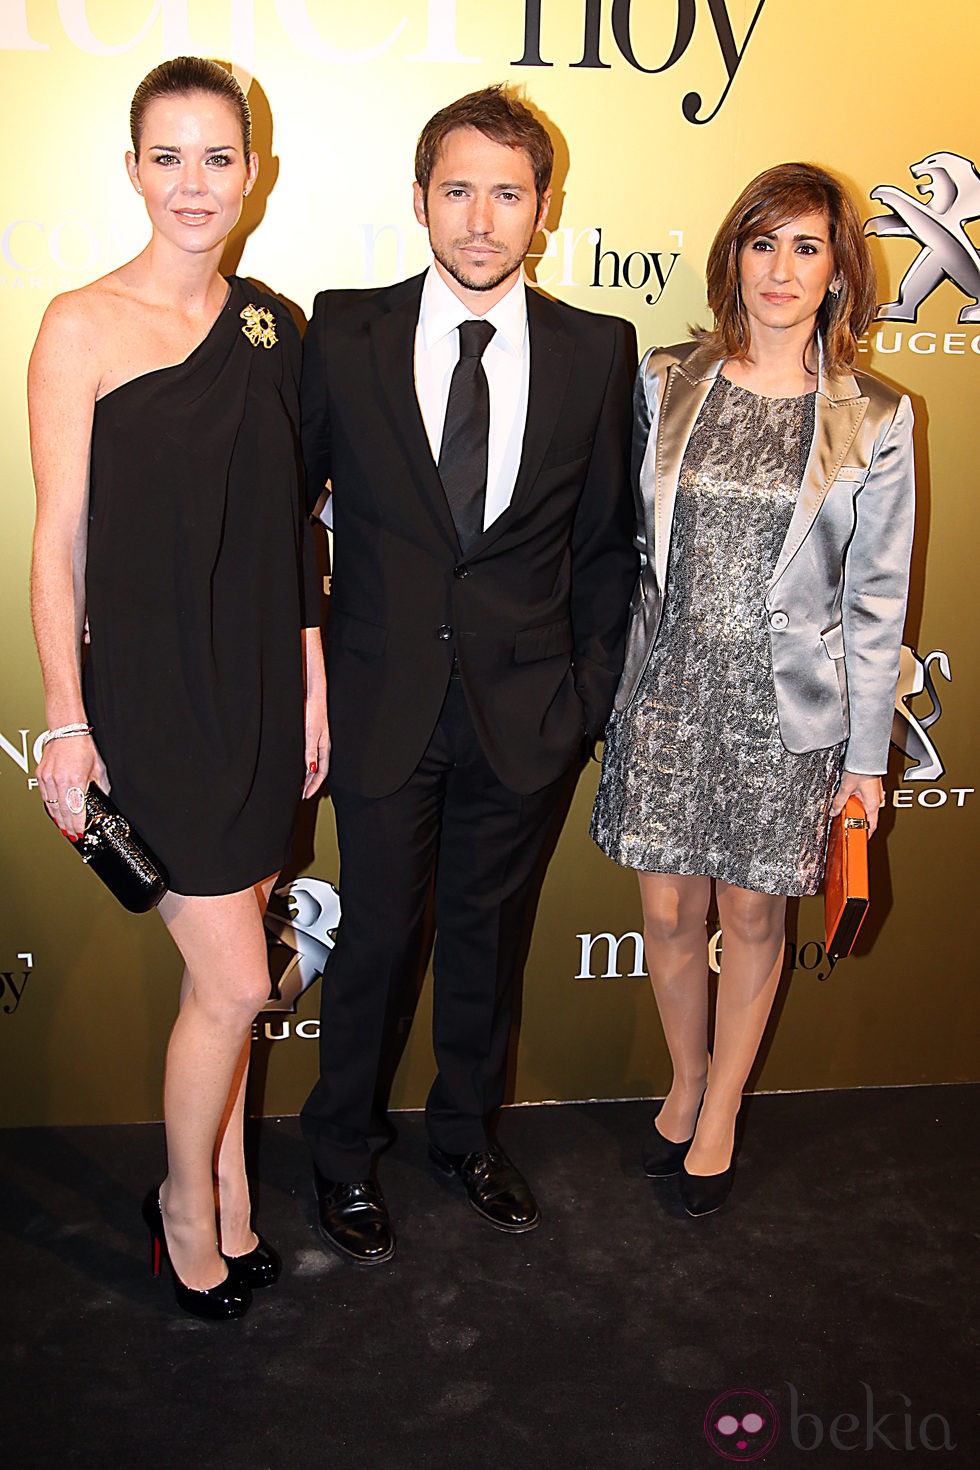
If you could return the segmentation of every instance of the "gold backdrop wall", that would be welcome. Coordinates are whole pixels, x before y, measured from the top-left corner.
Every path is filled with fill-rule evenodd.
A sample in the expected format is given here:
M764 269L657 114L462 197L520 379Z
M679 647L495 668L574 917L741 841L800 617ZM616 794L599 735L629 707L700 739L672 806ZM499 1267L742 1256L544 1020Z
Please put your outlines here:
M904 303L871 330L861 361L910 391L916 408L920 506L902 688L883 833L874 843L874 908L855 956L828 973L818 899L791 907L789 955L777 1022L753 1082L763 1090L952 1081L971 1076L977 988L972 919L978 771L970 734L977 720L976 421L980 368L979 141L973 105L977 23L969 0L870 0L840 9L773 0L384 0L365 7L325 0L6 0L0 6L0 82L6 138L0 211L2 625L5 650L0 719L0 794L4 817L0 959L0 1118L7 1124L125 1121L158 1117L164 1045L176 1002L179 964L158 918L125 915L46 821L31 778L44 709L29 627L27 586L33 503L23 386L28 355L46 302L136 254L146 240L146 219L122 169L129 101L138 79L163 58L188 51L230 59L250 91L263 170L227 265L271 285L307 312L319 287L381 283L423 268L429 256L409 196L415 137L424 120L447 100L495 79L521 83L553 125L560 157L552 210L531 271L541 286L575 305L632 318L642 347L675 341L704 313L702 270L709 239L738 188L763 167L792 157L826 163L849 178L866 217L892 215L893 231L871 239L886 304L915 260ZM545 884L528 964L512 1094L517 1100L654 1095L666 1084L667 1062L637 944L635 880L593 849L585 831L598 768L584 776ZM287 943L272 946L282 999L258 1023L253 1105L273 1113L296 1111L315 1073L317 983L298 993L329 955L338 863L328 801L298 838L301 884L277 903ZM392 1090L395 1106L420 1105L430 1078L427 987Z

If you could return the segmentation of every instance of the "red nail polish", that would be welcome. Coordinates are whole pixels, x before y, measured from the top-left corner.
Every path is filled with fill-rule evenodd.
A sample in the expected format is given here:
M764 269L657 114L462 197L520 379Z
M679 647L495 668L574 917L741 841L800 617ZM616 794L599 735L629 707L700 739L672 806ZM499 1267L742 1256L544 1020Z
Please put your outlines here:
M318 762L312 761L309 764L309 772L312 774L316 773L318 768L317 763Z

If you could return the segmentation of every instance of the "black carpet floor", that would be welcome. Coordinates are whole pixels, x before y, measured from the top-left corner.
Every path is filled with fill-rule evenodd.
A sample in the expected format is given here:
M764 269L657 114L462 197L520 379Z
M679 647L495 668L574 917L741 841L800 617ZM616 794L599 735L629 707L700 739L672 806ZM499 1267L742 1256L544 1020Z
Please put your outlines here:
M0 1396L0 1455L6 1470L77 1466L260 1470L480 1470L508 1466L570 1470L678 1470L750 1462L772 1466L980 1466L976 1419L975 1222L980 1087L928 1087L759 1097L746 1104L735 1191L722 1212L697 1221L685 1216L674 1184L646 1182L637 1163L652 1109L648 1103L613 1103L508 1109L500 1138L535 1186L544 1224L526 1237L498 1234L428 1171L421 1115L398 1115L399 1139L382 1161L381 1176L400 1240L391 1265L358 1270L325 1251L316 1236L309 1165L295 1118L263 1122L257 1144L258 1224L286 1259L284 1278L239 1323L204 1325L177 1311L167 1280L151 1278L139 1199L163 1168L162 1129L151 1126L0 1131Z

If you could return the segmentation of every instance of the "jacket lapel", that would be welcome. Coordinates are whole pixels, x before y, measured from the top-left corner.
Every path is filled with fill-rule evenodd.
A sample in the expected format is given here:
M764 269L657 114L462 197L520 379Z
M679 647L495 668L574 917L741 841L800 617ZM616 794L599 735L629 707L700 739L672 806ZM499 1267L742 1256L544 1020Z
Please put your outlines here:
M458 546L456 531L443 486L430 447L415 388L414 373L414 351L424 274L404 283L404 287L393 293L390 307L373 321L369 328L382 407L401 445L406 463L412 472L422 501L453 546Z
M836 377L824 374L821 362L815 405L814 434L798 497L786 536L769 583L771 588L786 569L808 533L858 431L865 415L869 400L861 396L855 379L849 373Z
M662 590L665 585L672 520L681 465L695 422L722 364L702 349L695 349L683 363L678 364L669 372L659 413L656 443L655 513L655 571L658 584Z

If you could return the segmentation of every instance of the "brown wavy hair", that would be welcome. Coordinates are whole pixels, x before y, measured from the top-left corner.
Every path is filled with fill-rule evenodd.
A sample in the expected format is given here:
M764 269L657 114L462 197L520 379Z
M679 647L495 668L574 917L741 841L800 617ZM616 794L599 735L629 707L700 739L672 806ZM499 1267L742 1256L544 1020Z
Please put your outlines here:
M130 129L134 155L138 160L145 115L150 103L159 98L181 96L199 92L219 97L229 103L235 112L240 124L246 161L251 150L251 115L249 105L241 86L228 69L216 61L194 56L182 56L160 64L145 76L136 89L130 109Z
M739 256L748 239L771 232L806 212L822 212L827 218L834 265L842 286L838 297L828 291L817 313L816 330L822 341L824 365L831 373L852 367L857 354L857 339L867 331L876 311L877 282L858 210L841 181L824 169L808 163L784 163L762 172L743 189L725 218L710 247L706 270L707 300L714 319L713 329L694 328L694 337L724 357L738 360L748 357L752 336L739 285Z
M440 150L449 134L458 128L473 127L493 142L526 152L534 174L538 209L551 180L554 158L554 149L548 133L533 112L504 84L494 84L460 98L439 111L427 122L419 136L415 158L415 178L426 200L432 171Z

